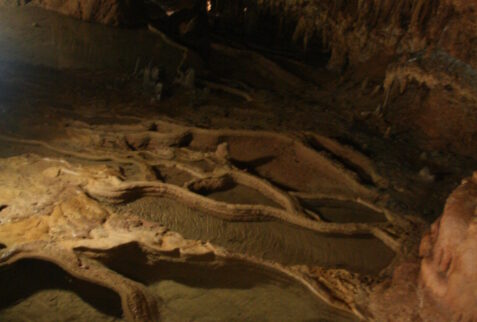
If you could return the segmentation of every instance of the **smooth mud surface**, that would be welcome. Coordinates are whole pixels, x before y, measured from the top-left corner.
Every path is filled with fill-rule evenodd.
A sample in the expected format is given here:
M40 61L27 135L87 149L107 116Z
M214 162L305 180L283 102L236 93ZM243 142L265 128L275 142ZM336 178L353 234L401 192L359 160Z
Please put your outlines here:
M334 322L357 321L351 315L332 308L313 296L310 291L292 279L276 272L256 266L237 261L218 264L212 268L208 268L200 261L187 264L162 262L152 265L144 258L141 250L133 247L110 253L103 261L106 266L128 277L147 285L148 290L157 297L164 321L311 321Z
M356 320L347 314L336 311L310 297L309 292L301 287L281 281L269 281L265 276L239 268L216 273L194 271L178 280L164 280L150 284L149 289L153 292L160 295L164 302L164 320L169 321L274 321L310 321L337 322L354 321ZM200 281L202 285L197 285L197 281Z
M0 293L0 320L12 322L31 321L83 321L116 322L123 321L119 296L108 289L89 283L81 281L69 275L54 264L36 260L24 260L8 267L0 268L0 282L2 286Z

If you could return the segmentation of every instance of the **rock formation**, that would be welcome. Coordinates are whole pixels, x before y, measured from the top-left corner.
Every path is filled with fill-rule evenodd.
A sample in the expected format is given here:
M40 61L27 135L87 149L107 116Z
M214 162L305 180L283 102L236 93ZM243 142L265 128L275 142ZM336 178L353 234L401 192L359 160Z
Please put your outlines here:
M477 209L477 172L472 177L465 179L462 183L448 198L442 215L432 225L422 238L420 246L420 253L421 259L410 258L400 263L394 270L392 279L385 281L372 290L370 297L370 309L376 321L431 321L435 322L460 321L475 321L477 317L476 305L477 295L476 289L477 271L475 266L477 250L477 231L476 227Z
M217 0L212 13L215 28L229 35L231 30L243 41L252 42L273 53L280 52L288 55L301 50L299 57L307 56L311 60L322 60L332 70L343 71L348 67L366 66L368 78L377 75L385 90L384 106L386 119L400 131L418 132L424 145L431 149L451 149L459 153L475 156L477 140L477 112L474 107L476 100L474 91L476 78L475 68L477 64L475 40L477 36L476 28L477 15L474 2L445 0L419 1L404 0L394 1L381 0L357 1L299 1L277 0L246 1L242 3ZM418 96L416 100L403 106L399 104L408 87L414 88L411 96ZM421 106L415 109L413 104Z
M301 41L304 46L317 39L331 51L331 65L342 65L347 61L352 64L369 60L376 55L386 54L397 55L416 52L440 47L459 59L474 64L474 57L469 50L470 45L475 37L475 8L472 2L446 0L418 1L403 0L395 1L378 0L372 1L314 1L262 0L257 3L253 1L246 1L242 4L220 0L215 2L214 10L221 19L223 24L243 24L250 33L257 31L256 26L265 21L278 23L277 33L281 32L292 36L290 40Z
M302 133L302 137L274 133L239 130L206 130L158 120L153 122L144 121L134 125L91 126L81 122L68 122L66 135L56 143L21 139L0 135L1 141L19 144L27 144L75 158L98 162L108 161L116 165L75 166L64 160L45 158L33 155L6 159L0 164L1 202L0 239L2 243L0 266L8 267L23 260L36 258L53 263L74 277L109 288L121 297L124 316L131 321L156 320L159 314L157 301L141 284L118 275L95 262L95 259L113 266L123 267L120 259L111 260L110 255L121 249L139 248L126 259L135 265L147 265L146 271L162 263L198 263L211 268L223 265L235 266L237 261L286 278L303 286L332 307L351 312L362 318L369 317L356 302L367 291L367 282L359 281L359 275L348 271L301 265L286 266L252 257L231 253L209 243L187 240L159 225L131 213L121 214L116 210L139 199L150 197L173 201L227 222L257 223L280 222L317 234L330 234L358 240L365 234L381 245L382 256L388 259L375 270L382 271L392 267L391 259L401 257L409 246L406 234L400 233L416 225L410 220L371 202L380 192L374 187L387 187L388 181L377 173L371 161L362 154L331 139L310 133ZM332 202L354 204L382 216L382 222L328 222L312 211L303 209L302 200L320 200L323 207ZM229 192L236 188L242 194L243 204L231 199L238 197L219 197L221 192ZM342 160L342 164L308 146L305 141L313 142L313 147L322 149ZM289 193L271 184L268 180L290 186L295 192ZM360 184L362 174L371 179L373 187ZM148 262L143 264L138 253L145 252ZM265 161L255 164L256 159Z
M477 173L467 179L451 194L440 217L420 241L425 229L436 217L449 192L475 167L471 157L477 158L477 61L473 52L477 16L472 3L454 0L375 0L331 1L305 0L213 1L43 0L22 1L0 0L1 4L20 7L3 12L3 43L30 55L12 61L27 64L28 71L0 59L0 244L0 284L30 264L52 266L85 288L111 294L119 313L109 317L140 321L175 319L164 303L170 294L154 288L164 272L200 284L193 273L200 271L212 276L199 293L221 285L214 275L226 267L235 272L245 269L261 273L258 284L282 280L285 286L304 288L300 293L332 310L332 321L360 319L374 321L477 321L477 257ZM60 64L57 70L37 68L37 56L49 56L51 41L58 57L62 46L80 51L87 64ZM13 284L0 291L0 320L29 306L31 292L10 295ZM123 72L87 62L114 57L125 59L135 64ZM133 31L83 23L77 19L113 26L143 25ZM107 39L120 39L119 46L103 51L96 48ZM227 282L249 290L238 275L228 274ZM19 45L13 45L10 29L21 29ZM16 20L5 19L15 11L27 14ZM22 46L27 36L41 45ZM122 49L137 45L139 50L124 54ZM98 32L91 42L77 39ZM206 64L193 52L198 51L209 60ZM71 20L41 8L77 18ZM214 42L209 47L210 31L215 32Z
M449 310L454 316L456 321L473 321L477 319L477 269L476 265L477 257L477 172L473 177L467 179L451 194L446 203L443 214L431 227L430 231L423 238L420 249L422 260L420 274L420 279L425 289L444 311Z

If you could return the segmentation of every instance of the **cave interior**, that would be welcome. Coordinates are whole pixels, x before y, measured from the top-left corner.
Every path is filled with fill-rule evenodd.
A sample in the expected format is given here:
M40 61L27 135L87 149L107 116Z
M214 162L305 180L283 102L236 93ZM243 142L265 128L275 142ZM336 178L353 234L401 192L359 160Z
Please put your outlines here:
M374 321L477 322L477 60L477 1L457 0L0 0L0 286L0 321Z

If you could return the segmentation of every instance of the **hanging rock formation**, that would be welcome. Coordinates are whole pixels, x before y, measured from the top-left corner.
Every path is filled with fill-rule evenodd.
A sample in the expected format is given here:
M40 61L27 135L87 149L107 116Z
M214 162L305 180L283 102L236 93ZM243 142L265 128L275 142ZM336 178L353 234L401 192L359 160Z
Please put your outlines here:
M276 0L245 1L242 5L234 2L230 4L220 0L215 2L215 14L222 17L223 23L236 24L245 24L246 30L255 31L254 26L266 17L270 22L274 16L278 25L277 32L291 34L294 41L301 41L304 47L316 38L331 52L330 66L337 66L347 63L356 63L366 61L379 54L397 55L417 52L424 49L442 48L459 59L470 62L474 65L475 56L470 48L475 37L475 10L473 2L449 0L413 1L409 0L391 1L387 0L319 1L314 0L302 1Z
M420 140L420 145L430 150L451 150L456 153L475 156L477 143L477 110L475 106L476 55L477 15L474 2L447 0L412 1L408 0L391 1L385 0L319 1L315 0L299 1L292 0L228 1L218 0L213 2L210 14L213 29L221 33L227 38L234 34L237 40L250 43L252 47L273 54L279 53L325 65L330 69L342 73L360 65L367 71L364 76L351 73L353 77L376 77L375 82L382 82L384 90L383 101L384 119L399 133L411 133ZM413 89L406 98L402 99L409 88Z

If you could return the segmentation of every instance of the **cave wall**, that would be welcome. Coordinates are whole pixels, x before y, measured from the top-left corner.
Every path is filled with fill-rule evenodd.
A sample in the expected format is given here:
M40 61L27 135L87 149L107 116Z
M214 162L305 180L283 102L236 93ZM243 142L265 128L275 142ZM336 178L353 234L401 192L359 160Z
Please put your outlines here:
M377 55L407 55L424 50L430 51L438 49L443 50L450 55L475 67L477 63L477 20L476 5L474 1L452 0L319 0L212 0L211 21L216 23L222 29L251 37L255 34L271 36L283 46L307 48L320 46L331 53L330 68L367 61ZM0 3L13 3L22 4L31 2L39 6L84 20L98 22L110 25L136 25L146 23L149 9L145 10L145 1L139 0L0 0ZM187 3L191 6L199 0L183 0L158 2L162 6L182 8Z
M242 0L231 1L215 0L212 14L221 30L233 28L244 34L243 38L248 39L261 33L268 47L274 44L278 47L300 48L306 55L323 59L323 52L327 53L325 65L332 70L343 72L354 66L366 66L365 70L373 69L373 75L380 74L383 87L383 108L387 122L395 133L412 132L413 139L426 149L451 151L461 154L477 157L477 75L476 69L477 65L477 5L476 1L452 0L261 0L256 1ZM410 95L410 87L415 98L402 99L404 95Z
M477 63L475 52L477 45L477 20L476 5L473 1L453 0L352 0L348 1L340 0L211 0L213 6L211 16L222 29L249 37L255 34L270 35L284 47L299 47L306 49L320 46L331 53L330 68L367 61L377 55L407 55L423 50L442 49L458 59L468 63L475 67ZM144 9L144 0L30 0L36 5L84 20L98 22L111 25L131 25L144 24L147 14ZM185 2L193 4L196 0L163 1L170 6L183 7ZM30 1L16 1L21 3Z
M256 30L253 25L265 16L276 16L278 21L277 32L291 33L293 41L298 42L305 48L315 39L319 39L331 52L330 66L340 66L346 63L355 63L367 61L378 54L407 54L437 48L441 48L457 58L470 63L475 67L476 59L474 54L477 32L475 3L458 0L348 0L258 0L255 5L250 1L231 1L237 4L235 13L229 8L225 14L229 20L236 19L230 24L243 23L247 29ZM217 0L217 9L223 11L220 3L228 1ZM291 26L294 30L285 30Z

